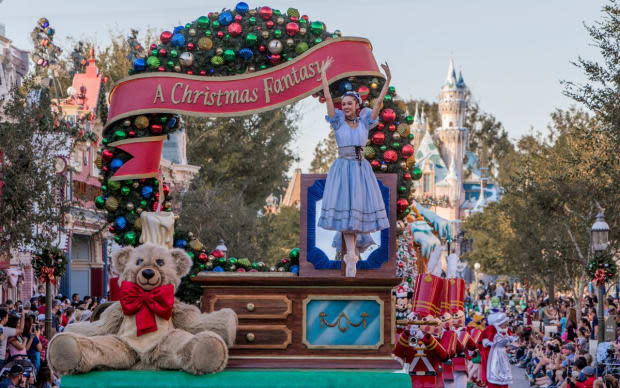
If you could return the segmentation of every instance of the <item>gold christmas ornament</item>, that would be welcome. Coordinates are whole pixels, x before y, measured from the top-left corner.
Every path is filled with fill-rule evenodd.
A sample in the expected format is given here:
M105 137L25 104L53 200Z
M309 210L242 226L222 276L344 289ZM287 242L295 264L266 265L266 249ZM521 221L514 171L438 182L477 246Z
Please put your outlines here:
M139 216L134 223L134 225L135 229L140 230L142 230L142 220ZM138 208L139 213L143 212L141 208Z
M143 115L139 115L134 121L134 124L136 128L140 129L144 129L148 127L149 125L149 121L147 117Z
M255 67L251 66L249 67L248 68L248 72L253 72L255 71Z
M189 242L189 244L190 248L195 251L199 251L203 249L204 246L203 245L198 239L194 239Z
M132 126L131 125L131 121L127 119L128 120L124 120L123 122L123 126L126 127Z
M377 89L378 87L379 86L377 82L371 82L370 87L372 89Z
M401 135L397 132L394 132L392 135L392 139L396 141L400 140L401 139Z
M409 132L409 127L407 124L403 123L402 123L398 125L397 129L398 133L402 136L407 136Z
M407 163L405 161L401 161L403 162L400 162L400 168L403 169L407 169Z
M134 204L130 202L131 203L127 203L126 205L126 209L129 211L133 210L134 208Z
M251 9L249 12L250 15L253 16L257 14L257 10L255 9Z
M193 37L194 36L196 36L197 32L195 28L191 28L188 30L188 34Z
M180 65L175 65L174 68L175 72L181 72L181 70L182 70Z
M218 47L215 52L216 52L216 55L221 56L223 53L223 49Z
M211 39L207 37L203 37L198 40L198 47L201 49L205 50L209 50L213 47L213 43Z
M119 200L114 197L108 197L108 198L105 203L105 206L108 211L114 211L118 208L119 204Z
M299 29L300 36L301 34L302 36L306 34L307 30L307 29L303 27Z
M366 159L374 159L376 153L375 149L371 146L365 146L364 151L364 152Z
M101 169L102 167L102 158L99 154L95 160L95 164L98 169Z
M281 25L282 24L283 24L285 20L284 19L284 18L280 16L280 18L279 16L276 20L277 24Z
M269 31L267 31L263 30L262 32L262 36L264 40L265 39L269 38Z
M286 40L287 46L292 47L295 43L295 41L291 38L289 38Z
M276 39L274 39L268 42L268 49L270 53L275 54L279 54L281 53L283 49L283 45L281 41Z
M139 208L136 209L136 212L140 215L143 211L143 209L139 207Z

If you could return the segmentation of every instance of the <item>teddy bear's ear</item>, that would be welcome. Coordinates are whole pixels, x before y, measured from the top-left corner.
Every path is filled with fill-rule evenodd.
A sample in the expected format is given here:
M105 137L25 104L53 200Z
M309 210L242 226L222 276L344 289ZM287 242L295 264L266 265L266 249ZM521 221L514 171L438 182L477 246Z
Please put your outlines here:
M184 249L175 248L169 251L174 260L179 278L181 278L188 274L191 268L192 264L191 258L187 254Z
M117 251L112 254L112 262L116 271L117 271L119 275L123 273L126 265L129 260L134 248L129 246L130 247L125 247Z

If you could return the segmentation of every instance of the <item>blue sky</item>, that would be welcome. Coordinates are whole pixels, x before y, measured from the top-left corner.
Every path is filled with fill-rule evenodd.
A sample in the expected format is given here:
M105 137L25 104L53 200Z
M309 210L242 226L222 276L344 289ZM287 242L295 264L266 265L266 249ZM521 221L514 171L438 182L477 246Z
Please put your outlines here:
M436 100L445 77L450 56L454 57L457 69L462 69L465 81L484 111L494 114L504 125L513 139L529 132L531 127L543 131L549 120L549 114L556 108L566 108L574 102L562 95L560 80L584 81L583 74L569 63L579 56L598 58L598 51L592 46L583 25L599 19L603 0L524 0L518 1L472 0L468 1L420 0L377 1L373 0L339 1L314 0L292 1L273 0L268 2L247 1L251 8L266 5L283 10L294 6L312 19L325 22L329 31L340 29L346 36L364 36L372 41L377 62L388 61L392 69L394 85L402 98ZM207 1L115 0L98 1L88 0L4 0L0 5L0 22L6 26L6 35L20 48L30 49L29 33L39 17L46 16L57 31L57 40L62 46L67 36L98 41L102 46L109 42L110 31L128 31L131 27L143 30L150 27L160 31L185 23L211 11L235 7L236 1L211 0ZM315 145L329 133L329 126L323 121L324 107L313 99L307 99L299 105L303 115L294 148L301 158L300 167L305 170L309 167Z

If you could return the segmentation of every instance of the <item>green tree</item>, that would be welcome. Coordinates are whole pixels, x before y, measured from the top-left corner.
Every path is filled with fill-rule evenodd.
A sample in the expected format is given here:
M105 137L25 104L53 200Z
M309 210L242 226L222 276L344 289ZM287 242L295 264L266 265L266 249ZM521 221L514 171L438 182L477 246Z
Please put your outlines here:
M300 240L300 212L298 208L282 206L277 214L267 214L259 218L258 223L258 235L260 247L262 254L260 257L264 258L264 262L274 266L278 260L288 256L289 251L293 248L298 247Z
M327 173L332 163L336 160L338 153L338 146L336 140L334 131L330 130L328 136L319 142L314 149L314 154L310 169L310 173Z

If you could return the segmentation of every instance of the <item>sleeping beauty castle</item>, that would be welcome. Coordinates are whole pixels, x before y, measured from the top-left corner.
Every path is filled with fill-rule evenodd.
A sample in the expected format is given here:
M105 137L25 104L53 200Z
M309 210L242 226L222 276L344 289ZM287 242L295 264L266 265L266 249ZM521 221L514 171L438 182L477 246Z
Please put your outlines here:
M421 112L416 108L412 130L415 136L413 142L415 150L416 166L422 171L422 177L417 182L414 195L418 203L451 223L451 241L456 244L457 252L464 253L459 241L460 229L460 222L472 213L481 211L487 203L498 199L499 192L497 185L489 181L489 175L483 161L479 161L476 155L469 150L469 129L464 127L468 90L461 71L457 76L453 60L451 60L445 82L441 89L439 103L439 112L441 120L441 127L432 129L425 112Z

